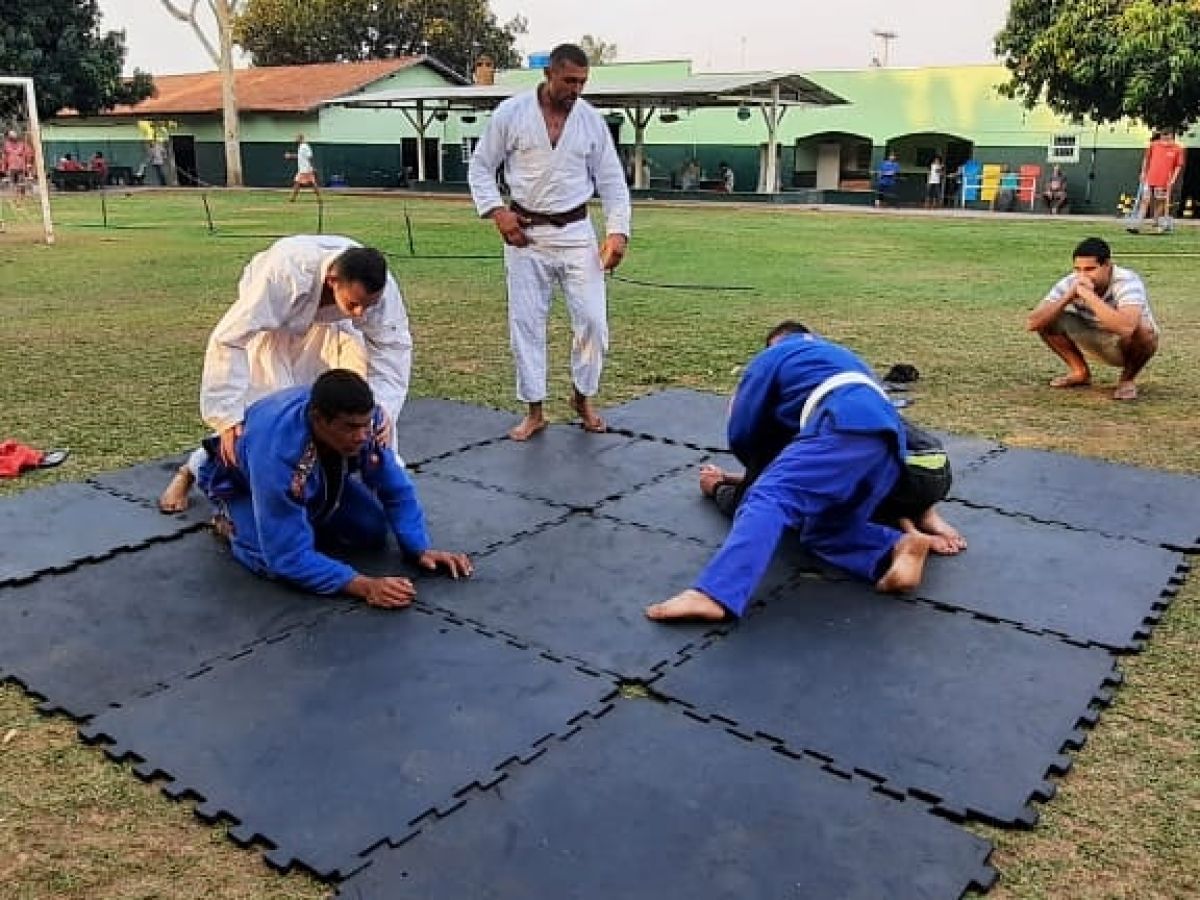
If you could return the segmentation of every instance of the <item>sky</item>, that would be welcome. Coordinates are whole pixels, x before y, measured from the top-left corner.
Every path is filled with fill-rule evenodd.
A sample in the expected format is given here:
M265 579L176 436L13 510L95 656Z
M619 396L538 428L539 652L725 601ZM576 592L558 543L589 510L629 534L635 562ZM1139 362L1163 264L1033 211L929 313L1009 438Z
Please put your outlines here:
M506 22L518 13L529 19L529 33L519 38L517 48L523 55L546 50L563 41L578 41L585 33L618 46L618 61L690 59L696 72L754 70L794 71L866 67L887 48L887 64L892 68L993 62L993 36L1004 24L1010 0L791 0L760 0L743 7L729 0L606 0L586 5L565 0L489 0L499 22ZM127 31L127 72L136 67L158 74L204 71L214 67L188 26L173 19L158 0L99 0L103 28ZM892 32L897 36L886 43L872 31ZM740 12L755 7L753 17Z

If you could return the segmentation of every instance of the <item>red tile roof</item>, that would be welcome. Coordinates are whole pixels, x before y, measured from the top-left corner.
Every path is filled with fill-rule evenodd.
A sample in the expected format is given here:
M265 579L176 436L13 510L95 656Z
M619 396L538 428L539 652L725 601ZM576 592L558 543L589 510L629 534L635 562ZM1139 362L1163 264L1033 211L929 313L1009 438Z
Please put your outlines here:
M392 59L347 63L333 63L296 66L254 67L236 70L235 90L239 110L243 112L308 112L327 100L353 93L402 69L427 63L443 74L448 73L440 62L424 57L400 57ZM194 74L155 76L156 95L133 106L123 105L100 115L113 116L135 116L146 118L171 115L219 113L222 109L220 72L214 71Z

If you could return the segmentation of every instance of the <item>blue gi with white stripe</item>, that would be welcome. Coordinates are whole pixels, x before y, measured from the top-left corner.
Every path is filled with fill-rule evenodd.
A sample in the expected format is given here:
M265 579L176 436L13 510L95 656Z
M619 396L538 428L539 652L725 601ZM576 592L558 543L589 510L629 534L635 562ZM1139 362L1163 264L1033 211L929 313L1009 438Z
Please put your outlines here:
M903 421L882 392L866 384L847 384L833 390L820 401L807 423L801 428L801 412L810 394L829 378L849 371L873 377L867 365L850 351L812 334L793 334L758 354L747 366L734 399L728 427L729 448L744 462L778 453L749 490L737 512L726 541L693 586L740 616L769 565L785 527L796 529L807 549L822 559L867 580L875 581L881 574L901 533L870 521L871 514L891 490L902 470L905 451Z
M431 547L414 485L391 451L381 449L372 436L355 458L333 460L323 465L315 446L308 418L311 386L283 389L252 404L246 411L243 434L237 444L239 469L231 469L219 461L214 442L199 475L199 485L215 504L225 509L234 526L231 548L236 559L257 574L283 579L320 594L340 593L358 573L354 568L323 553L319 547L378 548L385 546L388 532L394 533L403 552L416 556ZM383 411L376 406L372 434L382 421Z

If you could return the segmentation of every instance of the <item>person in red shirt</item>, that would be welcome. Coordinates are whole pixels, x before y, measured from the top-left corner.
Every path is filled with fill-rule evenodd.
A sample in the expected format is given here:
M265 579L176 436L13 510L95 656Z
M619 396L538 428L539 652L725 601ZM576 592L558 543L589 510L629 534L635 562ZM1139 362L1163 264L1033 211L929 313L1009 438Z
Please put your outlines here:
M1184 164L1184 149L1170 132L1154 133L1145 155L1141 172L1142 198L1139 219L1144 219L1152 213L1162 231L1170 231L1172 225L1169 215L1170 196Z
M89 168L93 171L99 173L102 185L107 180L108 165L103 152L97 151L90 161Z
M30 160L29 146L26 140L13 130L9 130L5 136L2 155L3 169L3 174L7 175L10 185L14 188L18 195L24 195L26 178Z

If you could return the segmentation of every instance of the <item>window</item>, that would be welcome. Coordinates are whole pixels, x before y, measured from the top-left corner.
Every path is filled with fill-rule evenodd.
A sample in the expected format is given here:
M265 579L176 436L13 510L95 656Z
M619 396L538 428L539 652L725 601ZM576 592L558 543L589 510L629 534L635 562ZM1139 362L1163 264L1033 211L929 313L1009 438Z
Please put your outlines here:
M479 139L478 137L463 137L461 145L461 160L463 164L469 164Z
M854 147L854 161L855 169L859 171L866 172L870 171L873 147L871 141L857 141Z
M1052 136L1048 149L1047 161L1051 163L1077 163L1079 159L1079 144L1077 135L1069 134L1061 134Z

